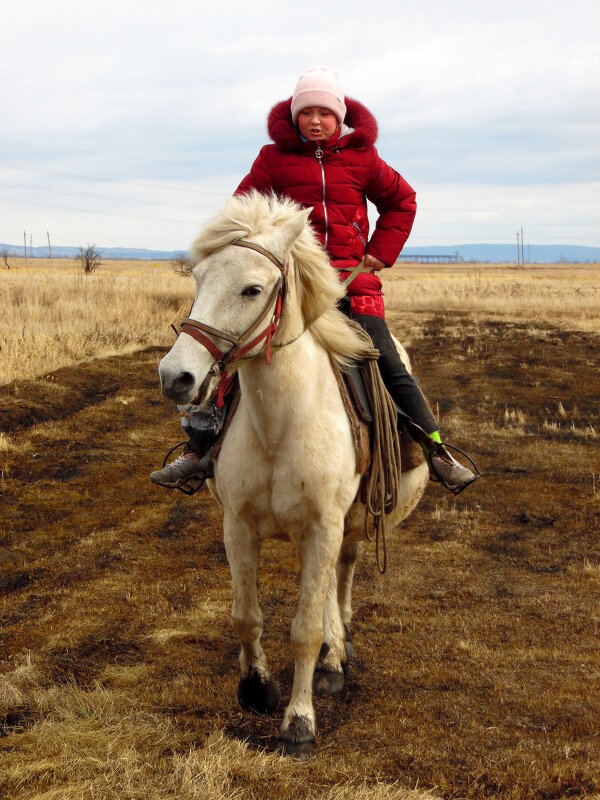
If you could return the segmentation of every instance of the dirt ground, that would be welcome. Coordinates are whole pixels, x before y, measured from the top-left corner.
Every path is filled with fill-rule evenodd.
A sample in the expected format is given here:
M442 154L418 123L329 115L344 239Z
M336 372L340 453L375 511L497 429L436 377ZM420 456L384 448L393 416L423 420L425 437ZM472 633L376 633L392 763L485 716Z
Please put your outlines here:
M562 330L548 323L507 322L487 316L432 313L390 316L390 328L409 345L416 372L448 439L472 453L486 477L456 499L432 484L418 509L390 539L388 573L378 576L372 545L364 547L354 586L354 645L358 655L339 698L316 699L318 739L315 757L306 765L272 755L282 714L261 718L244 714L237 705L238 647L229 619L230 582L216 503L206 493L190 498L152 486L147 476L180 437L178 417L159 395L156 370L160 349L101 360L0 388L3 447L0 451L0 670L0 798L148 797L327 797L347 786L345 797L544 798L588 797L600 791L600 462L599 456L600 338L597 334ZM264 549L261 582L265 650L287 699L293 680L289 631L297 594L297 563L290 546L270 542ZM208 779L208 751L229 764L216 789Z

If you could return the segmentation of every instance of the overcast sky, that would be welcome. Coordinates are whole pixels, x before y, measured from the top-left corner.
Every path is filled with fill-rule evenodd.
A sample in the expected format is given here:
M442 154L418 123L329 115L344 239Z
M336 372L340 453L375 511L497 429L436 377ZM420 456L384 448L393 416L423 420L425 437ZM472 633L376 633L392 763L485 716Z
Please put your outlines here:
M290 96L301 72L316 64L338 68L347 94L363 102L379 120L379 152L417 191L419 210L409 245L512 241L522 225L526 242L600 245L600 2L596 0L445 1L349 0L185 2L181 0L19 1L3 4L1 15L2 49L0 56L0 241L22 244L24 229L37 245L44 244L47 230L56 244L186 249L204 221L216 213L247 171L267 137L266 116L273 103Z

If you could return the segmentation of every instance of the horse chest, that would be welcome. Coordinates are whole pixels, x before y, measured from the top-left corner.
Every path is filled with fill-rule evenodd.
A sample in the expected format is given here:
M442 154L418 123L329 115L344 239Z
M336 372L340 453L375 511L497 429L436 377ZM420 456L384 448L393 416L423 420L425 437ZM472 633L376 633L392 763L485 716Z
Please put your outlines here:
M283 537L296 538L306 526L307 519L321 516L329 501L324 492L314 490L315 482L304 478L296 472L291 476L287 470L278 471L276 467L271 470L258 469L245 475L238 475L238 480L233 480L230 472L221 486L221 493L231 511L262 539Z

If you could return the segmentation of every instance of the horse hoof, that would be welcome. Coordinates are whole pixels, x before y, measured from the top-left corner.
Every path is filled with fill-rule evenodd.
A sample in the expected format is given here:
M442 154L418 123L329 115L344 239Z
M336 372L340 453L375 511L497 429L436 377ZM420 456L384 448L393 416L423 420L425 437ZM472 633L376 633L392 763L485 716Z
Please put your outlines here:
M321 669L316 669L313 678L313 691L322 694L336 694L342 691L344 684L344 673L328 671Z
M273 676L269 676L267 680L261 679L260 675L256 669L251 668L248 675L240 679L238 687L238 701L243 709L260 714L272 713L278 707L280 700L280 690L278 685Z
M277 750L283 755L291 756L302 759L308 759L313 753L315 741L315 737L308 719L304 717L297 716L292 718L291 722L287 728L283 730L279 738Z

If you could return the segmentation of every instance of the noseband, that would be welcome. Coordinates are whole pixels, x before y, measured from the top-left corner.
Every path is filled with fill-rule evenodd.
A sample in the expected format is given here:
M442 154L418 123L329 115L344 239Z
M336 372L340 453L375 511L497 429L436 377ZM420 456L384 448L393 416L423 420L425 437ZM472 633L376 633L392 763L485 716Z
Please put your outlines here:
M239 238L232 245L254 250L270 260L279 269L280 274L262 313L244 332L237 337L208 325L189 318L184 319L180 324L180 331L189 335L205 347L216 360L209 373L214 375L221 374L216 405L221 408L224 402L224 398L231 387L234 375L228 375L227 367L243 357L264 339L266 341L264 350L267 364L271 364L271 342L278 328L286 293L287 285L288 263L284 263L272 253L258 244ZM218 348L206 334L230 342L233 346L226 352ZM252 336L269 315L274 302L270 323L257 335Z

